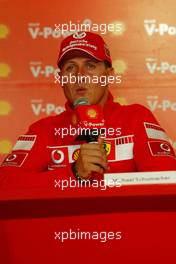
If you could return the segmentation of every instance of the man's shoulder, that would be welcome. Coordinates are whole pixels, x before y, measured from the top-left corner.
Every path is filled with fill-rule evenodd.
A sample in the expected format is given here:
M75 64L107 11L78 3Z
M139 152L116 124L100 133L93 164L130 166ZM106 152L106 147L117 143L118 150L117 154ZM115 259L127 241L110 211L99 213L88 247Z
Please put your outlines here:
M127 113L128 114L130 113L137 114L141 115L146 113L147 114L152 112L145 106L137 103L133 103L135 104L124 105L120 105L120 108L123 113Z
M39 120L35 122L30 125L30 129L39 129L46 128L44 129L51 127L58 126L65 120L67 115L66 111L63 112L58 115L52 116L51 116L40 119Z

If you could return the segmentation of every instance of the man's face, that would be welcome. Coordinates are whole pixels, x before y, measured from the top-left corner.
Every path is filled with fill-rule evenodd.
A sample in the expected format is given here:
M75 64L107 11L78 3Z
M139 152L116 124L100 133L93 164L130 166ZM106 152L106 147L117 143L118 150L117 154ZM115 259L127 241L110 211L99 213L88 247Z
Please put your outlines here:
M69 77L69 81L63 85L64 93L67 99L73 104L75 100L76 100L82 97L87 98L90 104L99 104L104 105L107 99L108 91L108 86L101 83L100 78L102 76L108 77L112 72L112 68L106 67L104 62L98 61L91 57L75 57L65 61L62 65L60 73L60 77L67 76L73 76L77 77L76 82L71 84ZM98 79L98 83L94 81L89 81L93 78L95 81L95 77L92 76L96 76ZM91 78L86 78L87 75ZM75 78L71 81L74 82Z

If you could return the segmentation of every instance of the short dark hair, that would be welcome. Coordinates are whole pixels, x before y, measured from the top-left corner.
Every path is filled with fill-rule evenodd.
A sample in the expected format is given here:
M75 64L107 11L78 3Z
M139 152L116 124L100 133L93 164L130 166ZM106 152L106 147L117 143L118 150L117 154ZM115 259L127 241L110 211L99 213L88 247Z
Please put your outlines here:
M108 61L105 60L104 62L105 66L105 68L111 68L111 66Z

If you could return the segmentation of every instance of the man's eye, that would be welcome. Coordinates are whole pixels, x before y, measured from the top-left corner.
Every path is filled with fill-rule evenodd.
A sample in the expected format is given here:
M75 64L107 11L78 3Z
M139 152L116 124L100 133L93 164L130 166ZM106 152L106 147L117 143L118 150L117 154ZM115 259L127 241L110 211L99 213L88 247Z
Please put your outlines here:
M66 71L69 71L67 72L72 71L76 68L75 67L74 65L69 65L66 67Z
M92 63L87 63L86 66L88 69L95 69L96 67L96 65Z

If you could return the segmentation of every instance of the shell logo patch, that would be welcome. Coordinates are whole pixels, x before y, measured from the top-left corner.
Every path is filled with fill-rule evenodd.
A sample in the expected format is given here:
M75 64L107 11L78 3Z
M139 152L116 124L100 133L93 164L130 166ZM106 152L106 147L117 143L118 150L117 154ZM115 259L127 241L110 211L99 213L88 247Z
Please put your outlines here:
M72 124L75 125L77 124L77 117L78 116L74 115L72 117Z
M97 113L94 109L90 109L87 111L87 115L91 118L96 118L97 117Z
M78 161L77 160L79 156L80 149L76 149L73 153L72 158L74 161Z

